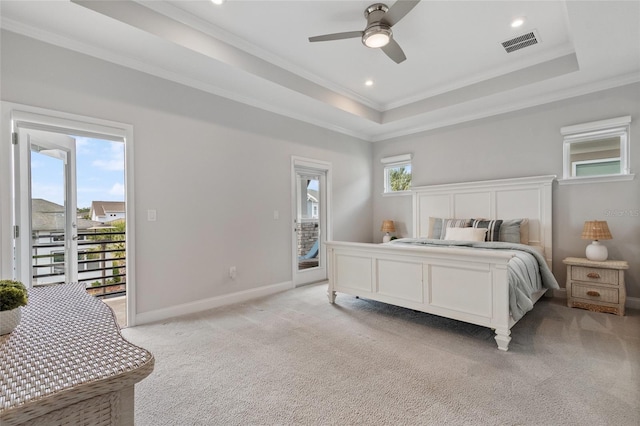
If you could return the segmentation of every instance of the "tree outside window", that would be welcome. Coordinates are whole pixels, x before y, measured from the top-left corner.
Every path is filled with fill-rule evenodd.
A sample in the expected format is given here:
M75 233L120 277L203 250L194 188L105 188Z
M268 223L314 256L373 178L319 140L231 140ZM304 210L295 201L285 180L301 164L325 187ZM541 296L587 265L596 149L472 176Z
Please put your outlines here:
M402 166L389 169L389 187L392 192L401 191L406 191L410 189L411 185L411 165L406 166Z
M393 156L381 158L380 160L384 168L384 194L408 194L411 188L412 182L412 154L401 154Z

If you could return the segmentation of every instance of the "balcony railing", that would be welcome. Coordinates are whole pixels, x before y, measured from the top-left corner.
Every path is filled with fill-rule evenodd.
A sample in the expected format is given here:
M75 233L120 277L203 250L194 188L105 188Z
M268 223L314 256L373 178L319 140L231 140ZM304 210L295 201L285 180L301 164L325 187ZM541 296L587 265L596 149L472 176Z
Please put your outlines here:
M125 232L103 230L83 231L78 234L78 282L84 283L88 293L101 298L126 295L126 269ZM57 284L66 282L65 275L67 263L65 253L64 235L60 232L33 232L33 285L40 285Z

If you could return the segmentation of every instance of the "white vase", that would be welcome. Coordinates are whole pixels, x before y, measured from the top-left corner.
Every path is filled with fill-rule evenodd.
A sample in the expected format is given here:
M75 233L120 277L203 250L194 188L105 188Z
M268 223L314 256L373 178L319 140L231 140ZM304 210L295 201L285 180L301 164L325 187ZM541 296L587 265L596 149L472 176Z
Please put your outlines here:
M19 307L12 310L4 311L0 311L0 335L4 335L12 332L18 325L20 321L21 317L21 308Z
M586 255L587 259L594 261L603 261L607 260L608 256L608 251L607 247L599 242L596 240L586 247Z

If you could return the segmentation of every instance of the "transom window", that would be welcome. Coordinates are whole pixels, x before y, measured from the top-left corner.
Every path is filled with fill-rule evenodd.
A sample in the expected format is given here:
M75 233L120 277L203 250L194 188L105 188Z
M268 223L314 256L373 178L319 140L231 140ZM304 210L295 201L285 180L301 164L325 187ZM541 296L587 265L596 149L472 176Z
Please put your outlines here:
M607 180L625 178L633 178L629 166L629 132L631 117L627 116L612 119L564 127L561 129L564 145L564 163L563 178L567 180L582 181Z
M404 154L391 157L382 158L381 161L384 165L384 194L399 193L408 193L411 187L412 175L412 166L411 162L412 156L411 154Z

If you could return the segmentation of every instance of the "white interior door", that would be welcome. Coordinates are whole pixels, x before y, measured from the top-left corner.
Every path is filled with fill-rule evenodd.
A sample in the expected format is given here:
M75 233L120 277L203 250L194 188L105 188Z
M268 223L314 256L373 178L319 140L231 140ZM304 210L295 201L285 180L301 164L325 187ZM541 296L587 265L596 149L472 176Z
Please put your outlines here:
M15 204L15 252L16 274L19 280L30 285L77 282L78 278L78 267L76 171L76 146L74 138L57 133L21 127L18 124L15 139Z
M330 165L326 163L294 158L293 165L292 184L293 216L294 220L293 227L293 284L297 286L324 280L327 278L325 242L329 239L330 231L329 208L329 180Z

